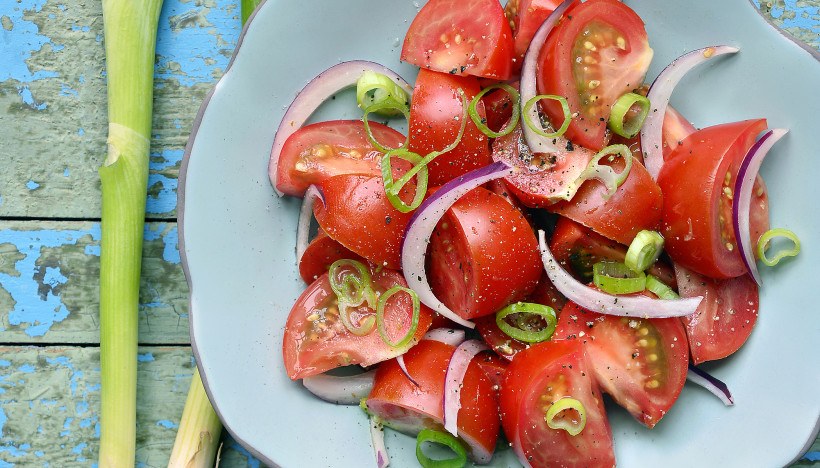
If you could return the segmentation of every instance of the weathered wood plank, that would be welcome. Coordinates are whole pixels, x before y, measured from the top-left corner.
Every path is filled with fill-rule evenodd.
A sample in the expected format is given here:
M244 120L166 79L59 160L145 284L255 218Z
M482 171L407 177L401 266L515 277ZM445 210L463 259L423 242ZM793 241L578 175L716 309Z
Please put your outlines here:
M0 64L0 159L4 167L0 175L0 216L95 218L99 216L99 184L97 169L105 156L106 118L104 59L100 2L95 0L20 0L0 2ZM197 110L205 95L226 67L239 33L238 2L234 0L165 0L158 32L154 126L147 209L149 217L175 217L177 176L184 146Z
M61 347L0 347L0 466L90 466L96 461L99 439L99 350L95 348ZM184 404L194 365L189 347L151 347L140 349L138 365L137 467L166 467ZM259 466L256 460L229 438L225 438L222 454L222 467Z
M98 315L98 290L100 229L97 222L40 222L0 221L0 343L95 343L99 341ZM146 344L189 343L187 289L177 248L177 228L175 223L148 223L145 230L140 315L140 342Z

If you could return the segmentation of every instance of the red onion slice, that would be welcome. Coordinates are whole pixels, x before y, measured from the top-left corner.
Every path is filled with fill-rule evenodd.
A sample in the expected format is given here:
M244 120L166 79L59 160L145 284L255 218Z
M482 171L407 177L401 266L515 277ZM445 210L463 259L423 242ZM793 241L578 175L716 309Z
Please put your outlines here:
M692 68L713 58L721 55L738 52L739 48L723 45L719 45L695 50L685 54L672 61L658 76L651 85L647 95L651 106L650 112L645 120L640 133L641 148L644 153L645 167L655 181L663 165L662 133L664 117L674 88L680 81Z
M359 405L361 399L367 397L372 389L375 375L375 369L360 374L349 376L336 376L325 374L321 374L303 378L302 382L305 388L313 394L323 400L333 403L343 405Z
M478 340L467 340L461 344L454 350L445 375L445 381L443 405L444 423L444 428L454 436L458 436L458 429L457 418L458 412L461 407L460 397L460 393L467 370L470 363L475 355L482 351L489 350L486 344Z
M322 191L316 185L310 185L306 191L300 210L299 220L298 220L296 236L297 236L296 245L296 265L299 266L303 255L309 243L309 237L310 225L313 215L313 208L314 204L317 199L324 205L325 201Z
M575 0L565 0L549 15L536 32L524 57L522 64L522 71L520 81L520 105L523 114L524 104L537 95L536 76L538 58L540 51L548 36L564 12ZM563 138L547 138L534 131L523 121L521 125L525 140L532 152L537 153L555 153L566 150L567 140ZM522 119L526 119L540 126L540 119L537 104L530 109L529 115L522 115Z
M719 398L726 406L730 406L734 405L733 397L726 384L703 370L691 364L690 364L686 379L704 388Z
M588 310L599 313L617 316L649 318L658 318L677 317L689 315L695 312L703 297L699 296L690 298L668 300L656 299L641 295L635 296L622 296L612 295L590 287L578 281L562 267L548 248L543 230L539 230L539 245L542 259L547 275L556 288L571 301Z
M409 287L417 293L421 302L443 316L465 327L474 328L474 323L460 317L436 298L430 287L425 268L426 254L431 235L438 222L449 208L464 195L473 189L489 181L510 175L515 170L502 160L481 168L477 169L446 183L420 205L411 218L405 231L402 247L402 269Z
M382 423L375 417L370 417L370 427L371 439L377 464L377 468L386 468L390 464L384 438L384 429Z
M418 382L411 376L407 368L403 356L405 355L401 355L396 357L396 361L404 375L417 387L419 386Z
M285 113L275 135L272 146L268 169L270 181L279 196L284 195L276 187L279 156L286 140L294 133L301 128L308 119L320 105L334 94L348 87L355 86L360 76L366 71L373 71L387 76L404 89L408 94L412 94L413 88L400 76L389 68L374 62L357 60L343 62L333 66L322 72L311 80L297 95Z
M465 330L445 328L439 328L428 331L423 338L424 339L441 342L453 346L458 346L465 340L466 336Z
M749 272L758 285L762 284L754 255L754 241L751 237L749 217L754 184L763 160L775 143L787 133L787 129L772 129L763 134L748 151L741 163L735 185L733 211L733 222L737 243L740 249L742 259Z

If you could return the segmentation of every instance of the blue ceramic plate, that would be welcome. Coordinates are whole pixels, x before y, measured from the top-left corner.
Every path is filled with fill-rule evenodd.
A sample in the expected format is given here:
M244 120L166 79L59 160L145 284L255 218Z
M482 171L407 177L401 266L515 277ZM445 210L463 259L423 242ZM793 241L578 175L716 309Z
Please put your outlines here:
M267 463L290 467L358 467L374 465L366 419L358 408L336 406L319 401L285 376L281 359L282 331L291 305L304 287L295 268L294 240L299 200L275 196L267 177L267 163L275 129L295 93L318 72L342 60L367 59L383 63L412 80L415 69L399 62L400 43L420 3L412 0L268 0L247 29L229 70L203 105L183 163L181 224L184 258L191 291L191 329L197 358L209 394L227 428L244 446ZM655 55L650 77L681 53L704 46L724 43L741 47L741 54L705 65L681 82L672 103L699 127L762 116L768 118L770 126L792 129L767 159L763 172L770 190L772 226L790 228L804 240L800 257L764 274L759 324L741 352L707 368L731 386L737 406L727 408L704 390L687 384L677 404L654 430L647 430L615 407L610 412L617 460L621 466L784 466L800 455L815 438L820 410L820 316L817 311L818 267L820 263L820 212L817 208L817 152L820 69L817 59L766 23L746 0L702 0L682 1L633 0L628 3L644 18ZM415 466L414 439L388 431L387 443L394 466ZM500 452L493 466L517 466L510 450ZM329 111L358 118L352 105Z

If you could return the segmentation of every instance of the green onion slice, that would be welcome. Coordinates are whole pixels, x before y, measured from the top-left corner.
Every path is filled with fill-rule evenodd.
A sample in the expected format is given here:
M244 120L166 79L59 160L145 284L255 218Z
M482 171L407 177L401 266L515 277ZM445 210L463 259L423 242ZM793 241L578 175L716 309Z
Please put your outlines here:
M483 89L473 98L469 105L468 112L470 117L480 131L490 138L496 138L504 136L512 132L515 127L518 123L520 116L520 96L518 91L513 87L505 83L498 83ZM502 89L509 94L513 104L512 117L505 127L498 132L494 131L488 127L478 113L477 108L477 104L484 95L495 89Z
M625 138L633 138L638 134L648 114L650 107L650 103L649 99L641 95L635 93L629 92L618 98L611 110L609 121L609 128L616 134ZM634 106L638 106L638 114L635 116L630 116L630 111Z
M555 95L536 95L525 103L523 110L523 119L526 125L533 131L547 138L554 138L562 136L566 131L570 124L572 115L566 98ZM559 128L555 132L549 133L545 132L542 127L540 122L533 122L528 117L533 106L542 99L556 100L561 104L564 120Z
M354 325L350 317L350 309L360 306L366 302L370 308L375 308L377 301L372 285L372 281L369 271L365 265L355 260L347 259L341 259L334 262L329 269L329 280L331 288L337 297L340 319L344 326L352 333L359 336L369 334L374 327L376 320L372 315L363 318L358 326Z
M408 122L410 115L408 106L406 101L401 101L388 97L379 102L373 103L364 109L362 119L365 130L369 141L375 148L384 153L394 149L385 146L376 140L370 128L369 121L369 113L383 113L388 110L394 110L403 115ZM409 135L401 147L407 147L409 140Z
M518 302L509 305L496 313L496 324L507 335L516 340L528 343L536 343L546 341L552 337L557 325L557 316L555 310L551 307L535 303ZM532 328L537 317L540 317L547 325L537 329ZM511 315L516 315L516 326L510 325L505 318Z
M555 429L561 429L567 431L570 435L575 436L582 432L586 424L586 414L584 405L579 400L569 397L563 397L553 403L546 412L545 420L550 428ZM578 416L571 415L573 410ZM567 410L568 414L560 415Z
M596 286L603 291L610 294L627 294L640 292L646 289L646 275L642 272L637 272L631 269L622 263L609 261L604 261L593 264L593 281Z
M455 437L448 433L438 431L431 429L422 429L417 436L416 453L417 459L423 468L460 468L465 466L467 461L467 453L465 448L461 442ZM422 448L424 443L432 443L444 446L450 448L456 457L447 459L432 459L425 454Z
M647 290L655 294L658 298L668 300L679 299L680 297L672 288L653 275L650 274L646 276L646 290Z
M378 300L376 311L376 324L378 332L385 343L392 348L403 348L408 345L413 338L418 327L420 312L420 301L416 292L411 289L400 286L394 286L381 294ZM401 292L405 292L411 297L413 309L411 323L406 334L401 339L396 342L391 341L386 329L384 315L388 299L394 295Z
M777 265L784 257L793 257L799 254L801 248L800 241L796 234L788 229L780 228L776 228L768 231L761 235L758 241L757 248L758 256L763 263L770 267ZM770 242L776 238L785 238L793 243L793 248L780 250L776 254L773 258L768 258L765 252Z
M554 195L554 197L566 200L571 200L577 192L581 185L588 180L597 179L607 188L607 192L604 196L605 199L611 197L626 180L632 167L633 161L633 155L630 149L626 146L622 144L616 144L605 147L592 158L585 169L581 173L573 182L567 185L563 192ZM617 172L610 166L599 163L604 158L608 158L609 161L613 161L616 156L623 157L625 164L624 168L621 172Z
M635 237L630 245L625 258L625 262L626 266L635 271L644 271L655 263L662 252L664 243L664 239L662 235L656 231L642 230Z
M361 109L365 109L375 104L380 103L390 99L398 103L404 103L404 107L408 107L409 96L405 90L386 75L375 72L371 70L368 70L363 72L357 82L356 91L357 104ZM372 111L385 116L396 116L402 114L401 110L394 107L386 107Z

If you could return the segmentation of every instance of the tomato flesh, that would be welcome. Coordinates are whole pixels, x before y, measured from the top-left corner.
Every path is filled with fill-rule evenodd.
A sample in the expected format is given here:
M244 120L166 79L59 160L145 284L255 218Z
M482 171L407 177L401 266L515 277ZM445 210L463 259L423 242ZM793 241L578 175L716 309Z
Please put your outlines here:
M691 297L704 296L695 314L681 319L686 328L693 363L697 364L727 357L739 349L751 334L758 316L759 298L757 284L747 275L721 280L704 277L676 264L676 271L681 297Z
M409 375L415 380L416 385L408 379L395 360L388 361L378 367L373 388L367 400L367 410L380 418L387 426L408 434L415 435L423 428L433 428L443 432L443 403L446 371L455 347L433 340L423 340L405 354L403 359ZM480 357L475 357L468 367L460 391L461 407L457 415L459 436L469 444L471 459L484 463L488 463L494 450L499 431L498 402L492 384L479 363Z
M653 54L649 45L643 22L633 10L617 0L591 0L581 3L577 3L567 11L548 38L541 50L538 61L537 87L539 94L566 96L571 112L574 116L565 136L575 143L595 151L605 147L608 140L607 124L612 106L620 96L641 86ZM541 100L541 106L557 128L564 119L560 104L552 100Z
M522 299L535 288L543 269L534 232L522 214L502 197L486 189L480 187L471 191L455 203L444 215L431 236L428 275L433 292L449 308L465 319L491 314L511 303Z
M468 75L505 80L510 76L512 64L513 38L500 3L496 0L430 0L422 8L412 22L403 43L400 59L423 68L456 75ZM471 14L465 15L465 10Z
M678 318L654 319L626 318L600 314L584 310L570 301L561 312L554 339L577 339L584 344L595 377L604 392L612 396L617 403L629 411L640 422L651 429L665 415L677 398L686 380L689 356L686 333Z
M299 261L299 269L300 275L305 283L310 284L323 274L327 272L329 267L336 261L342 259L351 259L359 261L364 261L361 256L357 255L328 236L327 234L320 230L318 234L308 245L302 257Z
M301 197L310 184L318 184L330 177L341 174L360 174L379 175L382 153L375 149L368 139L362 122L358 120L337 120L316 123L304 126L287 139L281 151L278 164L276 188L286 194ZM385 146L394 148L403 144L406 136L384 125L373 122L370 126L375 139Z
M657 178L664 195L662 230L665 240L665 249L676 263L700 274L714 278L732 278L744 274L746 269L737 246L732 221L732 203L734 183L741 160L755 141L756 136L766 128L766 120L758 119L718 125L700 130L690 135L669 155ZM764 186L758 185L750 210L751 232L765 232L768 228L768 211Z
M541 25L554 10L559 6L561 2L557 0L509 0L506 5L504 10L513 32L514 36L514 49L513 70L517 71L521 69L524 57L534 36Z
M601 396L580 342L575 340L542 342L518 353L508 368L502 384L500 401L502 424L506 435L513 445L519 458L524 457L527 463L533 467L572 466L611 467L615 465L610 428ZM563 397L574 398L583 404L586 414L586 425L580 433L574 436L562 429L551 429L545 421L545 414L551 404Z
M367 366L398 356L420 340L431 324L432 316L429 310L421 309L418 326L410 343L406 346L394 348L385 343L375 328L364 336L355 335L348 331L339 318L338 301L331 288L327 272L310 285L297 300L288 317L283 339L283 357L287 374L293 380L319 374L333 368L356 364ZM385 310L386 331L390 337L400 337L408 330L412 315L412 302L407 294L397 294L389 301ZM394 286L408 287L403 277L398 271L370 267L374 288L380 293ZM352 319L357 321L376 312L363 304L350 313Z

